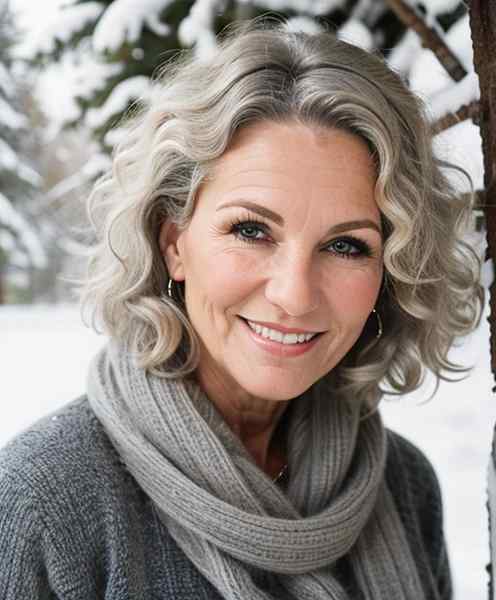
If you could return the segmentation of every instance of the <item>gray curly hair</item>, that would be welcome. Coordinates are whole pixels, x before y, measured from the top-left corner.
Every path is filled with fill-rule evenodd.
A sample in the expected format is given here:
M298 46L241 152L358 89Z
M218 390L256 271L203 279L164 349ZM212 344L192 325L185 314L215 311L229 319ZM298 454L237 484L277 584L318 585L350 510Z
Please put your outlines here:
M342 129L366 141L377 171L376 200L381 212L385 237L384 256L385 277L377 306L384 324L384 334L378 341L366 331L342 361L324 377L333 389L374 407L383 394L382 381L390 393L406 393L418 387L429 369L439 380L466 369L449 361L447 354L455 338L471 331L479 321L484 293L479 283L480 259L463 238L471 210L470 203L458 196L446 177L445 169L454 169L470 179L463 169L435 158L431 146L431 134L422 104L382 59L337 39L332 33L308 34L288 31L283 25L257 22L232 28L219 42L219 51L205 62L186 51L172 59L153 83L151 99L128 119L126 135L115 151L112 170L97 182L88 200L88 210L98 241L90 250L87 276L80 291L84 316L89 308L91 324L126 344L136 353L141 366L167 378L189 377L199 364L200 346L177 285L174 300L165 293L169 277L158 243L159 228L167 219L185 228L194 212L196 192L240 128L259 121L292 122Z

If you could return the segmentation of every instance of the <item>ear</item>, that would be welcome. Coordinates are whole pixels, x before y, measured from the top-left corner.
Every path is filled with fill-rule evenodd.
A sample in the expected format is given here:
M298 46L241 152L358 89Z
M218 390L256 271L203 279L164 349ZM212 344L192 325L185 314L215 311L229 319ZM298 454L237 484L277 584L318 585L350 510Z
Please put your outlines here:
M185 232L178 228L176 224L167 220L162 225L159 232L159 247L168 271L171 278L177 281L185 281L185 276L182 249L182 234Z

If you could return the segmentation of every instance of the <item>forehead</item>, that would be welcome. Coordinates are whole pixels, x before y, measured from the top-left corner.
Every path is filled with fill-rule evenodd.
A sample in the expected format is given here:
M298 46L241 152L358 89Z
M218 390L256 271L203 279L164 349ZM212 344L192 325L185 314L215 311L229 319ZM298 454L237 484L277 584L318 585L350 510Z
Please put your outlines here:
M263 178L271 175L287 176L290 182L297 175L306 179L313 179L317 183L325 185L328 178L333 187L341 182L349 184L354 182L346 177L352 175L359 175L359 179L367 183L375 182L376 176L374 164L367 145L360 137L342 130L310 126L292 122L285 123L261 122L242 129L236 133L229 147L214 167L213 180L226 180L234 175L257 174Z

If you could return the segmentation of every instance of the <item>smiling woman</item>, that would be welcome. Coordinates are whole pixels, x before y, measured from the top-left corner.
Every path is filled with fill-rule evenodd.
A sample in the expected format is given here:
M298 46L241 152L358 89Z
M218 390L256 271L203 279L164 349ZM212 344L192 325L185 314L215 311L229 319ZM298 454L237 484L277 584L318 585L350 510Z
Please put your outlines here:
M190 322L201 341L203 359L198 366L196 376L202 388L224 414L233 410L242 415L256 404L268 407L264 412L281 410L280 401L287 401L303 393L333 369L357 341L377 300L383 274L381 218L375 199L375 168L367 146L360 138L338 129L303 125L292 121L280 123L262 121L241 130L216 165L211 177L198 189L195 211L187 227L182 229L168 220L162 225L159 240L170 276L177 281L185 281L185 301ZM319 332L318 336L306 342L277 335L289 329L302 335ZM271 435L269 430L256 458L264 469ZM275 474L282 465L275 464L270 472ZM274 428L278 420L270 418L270 429ZM257 333L256 324L263 326Z
M235 29L219 41L219 52L205 64L189 54L176 58L155 83L151 102L129 120L128 135L116 150L113 169L96 184L88 203L98 242L92 249L81 297L96 326L102 326L111 339L89 368L87 394L34 426L0 451L0 596L8 600L113 598L343 600L450 600L450 574L443 534L441 501L437 479L427 459L409 442L384 428L377 406L385 392L402 394L418 387L427 369L439 379L464 370L446 358L454 338L472 331L480 316L479 259L462 240L471 207L455 195L443 171L455 167L438 161L432 153L430 133L419 101L381 60L328 34L289 33L283 25L260 22Z

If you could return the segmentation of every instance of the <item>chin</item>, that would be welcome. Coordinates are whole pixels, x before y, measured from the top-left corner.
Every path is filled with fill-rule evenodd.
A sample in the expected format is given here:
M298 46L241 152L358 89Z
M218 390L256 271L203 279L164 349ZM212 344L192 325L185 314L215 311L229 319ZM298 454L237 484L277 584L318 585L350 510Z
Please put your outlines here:
M282 402L290 400L300 395L310 388L313 383L312 381L301 382L291 382L287 375L283 375L268 377L262 381L259 379L255 385L252 377L242 386L247 392L253 396L267 400L277 402Z

